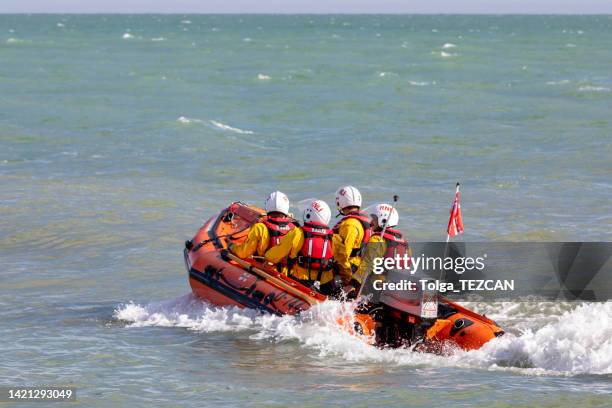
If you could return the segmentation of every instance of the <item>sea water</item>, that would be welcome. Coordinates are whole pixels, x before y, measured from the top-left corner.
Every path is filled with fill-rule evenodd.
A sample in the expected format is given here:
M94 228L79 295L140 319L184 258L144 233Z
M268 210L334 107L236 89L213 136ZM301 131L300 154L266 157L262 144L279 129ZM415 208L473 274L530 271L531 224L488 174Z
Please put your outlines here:
M208 218L234 199L261 205L268 193L279 188L294 201L315 196L333 204L335 188L350 183L361 189L366 205L399 195L400 226L413 241L443 240L455 183L462 182L462 208L466 231L460 240L548 241L557 240L610 241L612 189L612 17L606 16L441 16L2 15L0 23L0 385L73 385L83 406L285 406L289 405L414 406L612 406L612 303L499 302L467 305L497 320L509 333L478 350L445 357L373 348L341 331L333 321L350 306L329 302L298 317L278 317L207 305L191 295L182 259L182 244Z

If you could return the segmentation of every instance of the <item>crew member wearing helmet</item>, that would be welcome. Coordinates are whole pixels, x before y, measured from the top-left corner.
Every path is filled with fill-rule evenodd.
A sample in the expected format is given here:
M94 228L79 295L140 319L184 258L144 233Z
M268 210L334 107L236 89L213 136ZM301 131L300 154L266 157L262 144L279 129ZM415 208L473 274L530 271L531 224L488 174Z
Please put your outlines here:
M285 194L279 191L275 191L270 194L265 202L266 216L252 226L244 242L240 244L231 243L227 248L237 256L243 259L248 258L254 255L263 256L268 249L278 244L281 238L297 226L293 219L288 216L289 212L289 199Z
M336 204L339 211L343 218L334 226L333 249L336 263L338 267L338 272L347 292L361 283L357 280L353 282L354 279L353 274L358 270L361 260L361 254L370 237L371 233L370 218L359 213L362 202L361 194L358 189L352 186L345 186L338 189L336 193Z
M328 227L331 217L331 211L328 205L322 200L313 200L303 212L303 226L293 229L282 237L279 244L269 249L265 254L265 259L272 263L277 264L287 257L288 261L288 276L300 281L308 286L313 286L326 295L332 294L335 288L334 282L332 241L333 231Z
M374 258L380 257L389 258L398 258L403 259L405 254L409 254L409 249L408 242L404 239L403 235L397 228L399 221L399 215L396 209L390 205L385 203L381 203L374 206L371 211L372 227L372 235L365 249L359 269L352 277L361 284L371 270ZM405 268L404 264L397 267Z

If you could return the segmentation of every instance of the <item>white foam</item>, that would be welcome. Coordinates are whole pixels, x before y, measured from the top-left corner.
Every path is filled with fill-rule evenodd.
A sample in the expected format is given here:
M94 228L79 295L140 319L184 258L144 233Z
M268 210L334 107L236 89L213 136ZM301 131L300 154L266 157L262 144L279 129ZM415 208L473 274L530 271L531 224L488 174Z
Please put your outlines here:
M549 317L550 323L536 330L526 330L521 336L506 335L487 344L480 350L465 353L485 364L490 363L495 366L527 367L533 369L564 374L612 374L612 306L612 302L583 304L557 317Z
M193 23L189 20L181 20L181 22L179 23L184 24L189 24Z
M144 327L148 326L171 327L181 327L203 332L224 331L240 331L250 328L255 324L258 313L253 310L242 310L235 308L214 308L198 299L191 294L179 298L162 302L151 303L145 306L130 303L123 305L116 309L114 315L117 319L130 322L130 327Z
M571 81L567 79L562 79L564 80L554 81L549 81L545 83L548 85L562 85L570 83Z
M455 57L459 54L453 53L449 53L441 50L440 55L443 58L448 58Z
M253 134L254 132L249 130L245 130L234 127L228 125L214 120L210 120L210 124L217 128L225 131L229 131L241 134Z
M587 85L583 86L580 86L578 89L579 92L609 92L611 88L600 86L596 86Z
M214 128L230 132L241 134L254 134L254 132L249 130L245 130L228 125L218 121L212 120L207 122L203 120L199 119L192 118L181 116L176 120L183 124L204 124L204 123L212 125Z
M55 25L59 28L62 28L66 26L62 23L60 22L59 22Z
M456 48L457 46L455 44L451 43L445 43L442 47L443 49L447 49Z
M179 122L184 124L199 123L203 123L203 121L199 119L195 119L186 117L185 116L181 116L176 120Z
M244 42L251 42L254 40L250 39L252 38L246 37L241 40Z
M254 339L265 339L276 342L297 341L307 350L311 350L323 357L339 357L348 361L371 362L393 365L425 365L437 367L456 367L479 368L494 370L509 370L531 375L611 374L612 367L612 303L589 303L577 305L548 302L526 304L511 302L483 306L499 313L496 318L501 326L510 325L513 319L535 318L531 323L537 326L532 329L525 329L521 335L507 334L491 341L479 350L471 351L448 350L453 353L445 357L413 352L407 349L379 349L369 345L361 339L351 335L337 324L338 317L351 313L352 304L329 301L314 307L298 316L285 316L263 315L253 310L214 307L189 294L178 298L162 302L155 302L144 306L131 303L120 305L115 311L114 318L128 322L129 327L157 326L170 327L180 327L201 332L231 332ZM498 319L504 315L509 322Z
M407 82L410 84L410 85L419 87L428 86L432 84L434 84L437 82L419 81L415 81L411 80Z
M271 78L270 76L263 74L259 73L261 74L258 74L257 78L260 80L270 80Z
M166 41L166 38L164 37L154 37L156 38L151 38L151 41L156 42Z
M127 32L123 34L122 38L125 39L131 39L135 37L131 34Z

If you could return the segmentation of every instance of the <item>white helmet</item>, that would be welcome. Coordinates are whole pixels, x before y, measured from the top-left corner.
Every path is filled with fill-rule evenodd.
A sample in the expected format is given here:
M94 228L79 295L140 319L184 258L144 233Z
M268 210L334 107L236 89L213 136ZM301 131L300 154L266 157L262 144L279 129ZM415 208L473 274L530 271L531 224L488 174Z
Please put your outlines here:
M361 195L358 189L352 186L345 186L338 189L336 193L336 204L339 211L347 207L354 206L361 207L362 201Z
M325 225L329 224L331 217L331 211L327 203L321 200L315 199L310 204L303 212L303 221L306 223L311 222L320 223Z
M290 204L287 195L279 191L275 191L270 194L266 200L265 205L265 209L267 213L274 212L279 212L285 215L289 214L289 208Z
M385 227L385 223L387 228L397 226L399 219L399 215L396 209L392 206L385 203L381 203L374 206L371 213L372 217L376 217L378 225L381 228Z

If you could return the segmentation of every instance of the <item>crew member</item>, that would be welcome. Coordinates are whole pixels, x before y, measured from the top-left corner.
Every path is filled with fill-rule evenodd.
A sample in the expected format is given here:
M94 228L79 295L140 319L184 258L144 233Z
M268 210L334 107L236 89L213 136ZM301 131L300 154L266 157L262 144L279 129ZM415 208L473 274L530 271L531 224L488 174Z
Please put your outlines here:
M268 249L278 244L283 236L293 229L296 225L294 220L289 215L289 199L285 194L279 191L275 191L270 194L265 203L265 207L267 214L263 219L253 225L243 243L239 244L231 243L227 248L235 255L243 259L256 255L263 257Z
M358 270L361 260L362 251L369 240L371 233L370 218L359 213L362 202L361 194L358 189L352 186L345 186L338 189L336 196L336 204L339 211L343 218L334 226L333 250L339 274L346 292L349 292L361 283L353 274Z
M288 261L288 276L300 281L306 285L317 288L320 292L327 295L332 294L335 288L333 269L333 259L332 242L333 232L328 226L331 216L331 211L328 205L322 200L313 200L303 212L303 226L293 229L280 239L280 243L267 251L264 258L271 263L277 264L287 257Z
M408 243L404 238L402 233L396 228L399 221L399 215L396 209L388 204L382 203L374 206L371 213L372 227L372 235L364 251L358 271L353 276L355 281L362 283L371 271L373 263L375 258L391 258L400 259L399 263L395 266L400 269L405 269L408 267L403 264L405 254L409 254L409 248Z

